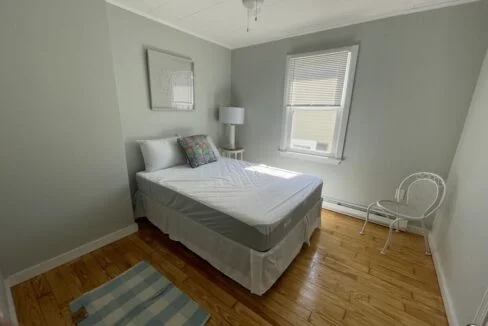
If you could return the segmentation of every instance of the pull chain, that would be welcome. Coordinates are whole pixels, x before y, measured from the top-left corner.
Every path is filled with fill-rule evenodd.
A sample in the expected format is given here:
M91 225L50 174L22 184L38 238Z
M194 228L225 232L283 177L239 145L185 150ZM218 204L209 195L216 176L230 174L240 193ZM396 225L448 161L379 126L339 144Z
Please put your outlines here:
M255 22L259 21L258 20L258 0L256 0L255 3Z
M258 23L258 18L260 11L260 4L264 1L262 0L243 0L244 5L247 7L247 24L246 31L249 32L251 27L251 19L254 18L253 20Z
M251 9L248 9L247 16L247 32L251 31L250 30L250 23Z

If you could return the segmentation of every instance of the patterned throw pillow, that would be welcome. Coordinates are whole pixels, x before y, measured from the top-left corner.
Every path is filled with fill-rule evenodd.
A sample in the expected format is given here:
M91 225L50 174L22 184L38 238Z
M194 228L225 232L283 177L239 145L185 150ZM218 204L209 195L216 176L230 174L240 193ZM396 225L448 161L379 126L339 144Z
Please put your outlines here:
M206 135L196 135L192 136L184 137L178 139L178 142L184 151L192 168L195 168L205 164L217 161L216 156L212 149L211 145L210 145Z

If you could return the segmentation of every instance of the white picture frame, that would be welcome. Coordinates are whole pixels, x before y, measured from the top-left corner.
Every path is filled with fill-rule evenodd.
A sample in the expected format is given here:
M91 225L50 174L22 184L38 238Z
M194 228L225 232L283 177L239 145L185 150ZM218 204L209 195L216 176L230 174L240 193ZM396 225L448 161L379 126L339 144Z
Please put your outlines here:
M191 111L195 109L194 92L194 62L190 59L169 54L153 49L147 49L147 65L150 99L150 106L152 110L157 111L175 110L180 111Z

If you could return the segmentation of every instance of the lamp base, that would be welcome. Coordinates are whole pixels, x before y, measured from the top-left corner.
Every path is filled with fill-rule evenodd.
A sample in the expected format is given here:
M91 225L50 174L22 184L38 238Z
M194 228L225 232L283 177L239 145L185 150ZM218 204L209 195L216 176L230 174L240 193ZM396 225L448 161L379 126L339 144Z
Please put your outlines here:
M228 139L228 143L226 147L229 149L235 149L235 125L229 124L227 126Z

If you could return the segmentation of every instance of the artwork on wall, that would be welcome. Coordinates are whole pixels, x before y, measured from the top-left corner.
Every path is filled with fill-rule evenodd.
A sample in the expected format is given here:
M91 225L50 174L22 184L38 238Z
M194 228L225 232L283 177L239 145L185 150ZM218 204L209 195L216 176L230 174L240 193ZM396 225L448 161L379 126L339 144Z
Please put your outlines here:
M194 101L194 63L190 59L176 56L151 49L147 49L147 62L148 68L151 109L156 111L165 110L178 110L185 111L194 110L195 106Z

